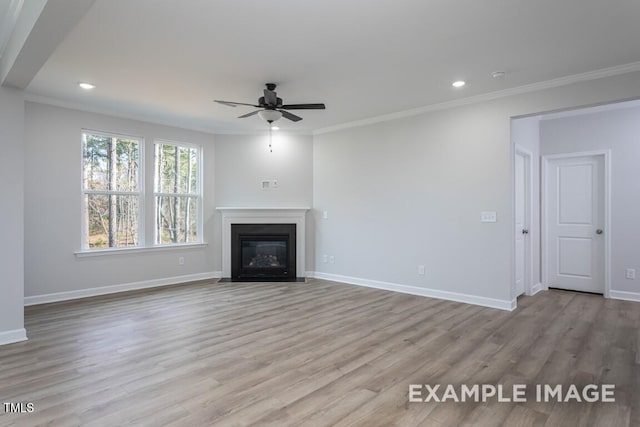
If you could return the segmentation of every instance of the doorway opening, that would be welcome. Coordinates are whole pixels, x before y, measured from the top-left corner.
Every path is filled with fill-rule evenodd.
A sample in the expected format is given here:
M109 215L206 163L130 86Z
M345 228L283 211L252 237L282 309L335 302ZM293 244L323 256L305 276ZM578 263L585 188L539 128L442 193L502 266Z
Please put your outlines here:
M539 115L513 118L511 124L512 146L512 269L511 296L514 301L521 295L531 295L551 287L577 291L596 292L610 298L640 301L637 278L640 228L636 219L640 214L640 204L630 199L630 195L637 194L637 184L640 180L640 170L637 166L640 154L637 136L640 131L640 101L636 100Z

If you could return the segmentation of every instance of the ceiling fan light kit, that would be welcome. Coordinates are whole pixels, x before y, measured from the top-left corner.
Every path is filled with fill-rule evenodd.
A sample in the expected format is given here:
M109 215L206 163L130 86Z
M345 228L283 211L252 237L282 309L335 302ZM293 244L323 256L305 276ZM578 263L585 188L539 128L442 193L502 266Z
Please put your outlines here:
M258 116L269 123L271 123L278 120L283 116L282 112L275 110L270 110L266 109L268 110L263 110L258 112Z

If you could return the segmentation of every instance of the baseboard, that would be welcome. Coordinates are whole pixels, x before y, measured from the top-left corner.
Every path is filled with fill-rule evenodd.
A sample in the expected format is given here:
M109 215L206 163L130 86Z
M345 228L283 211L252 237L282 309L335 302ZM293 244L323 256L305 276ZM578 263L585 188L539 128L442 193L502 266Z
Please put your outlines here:
M611 290L609 293L609 297L613 299L624 300L629 301L640 302L640 293L633 292L619 291Z
M535 295L539 292L543 290L543 286L540 282L532 286L531 290L531 294L528 296L532 296Z
M26 331L23 327L22 329L18 329L0 332L0 345L9 344L28 340L27 339Z
M25 297L23 305L27 306L78 299L115 293L165 286L201 280L220 278L223 275L221 271L192 274L130 283L78 290Z
M311 277L321 279L356 285L385 290L427 297L453 301L471 304L504 310L511 311L515 309L517 304L515 300L502 300L472 295L419 287L394 283L339 275L319 272L307 272L307 277Z

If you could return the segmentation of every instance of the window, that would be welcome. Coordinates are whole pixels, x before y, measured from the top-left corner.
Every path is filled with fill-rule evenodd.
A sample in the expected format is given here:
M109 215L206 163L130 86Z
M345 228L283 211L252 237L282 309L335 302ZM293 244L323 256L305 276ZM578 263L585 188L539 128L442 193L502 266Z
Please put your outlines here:
M199 147L179 143L165 142L156 142L155 147L155 194L155 244L160 245L169 244L192 243L200 242L202 233L201 227L201 190L200 151Z
M142 139L87 131L82 133L83 152L83 249L101 249L139 246L141 241L141 217L142 195L140 154L142 147Z
M83 159L82 164L82 251L92 251L102 249L144 248L159 246L202 243L202 188L201 147L189 144L159 141L154 144L154 186L144 187L144 159L151 161L151 156L145 154L143 138L85 130L82 134Z

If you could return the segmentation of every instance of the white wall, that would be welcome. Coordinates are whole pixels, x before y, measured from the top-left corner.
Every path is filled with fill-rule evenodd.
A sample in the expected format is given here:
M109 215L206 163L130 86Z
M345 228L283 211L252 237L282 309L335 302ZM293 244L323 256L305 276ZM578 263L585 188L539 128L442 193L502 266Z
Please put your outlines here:
M612 230L604 230L611 233L611 261L612 291L634 292L640 298L640 275L635 280L625 279L625 268L634 268L640 273L640 185L640 107L635 107L549 120L542 120L540 134L542 155L606 149L611 149L612 174L611 178Z
M523 148L531 153L531 187L532 191L531 200L531 222L529 228L529 237L531 240L531 276L529 280L531 281L531 286L541 285L541 239L540 232L541 228L540 217L540 148L539 123L540 117L536 117L531 117L516 119L512 121L511 130L513 143L518 146Z
M0 247L0 344L18 341L25 338L23 315L24 267L23 236L24 200L23 196L24 180L24 145L23 141L24 121L24 99L22 91L0 87L0 223L2 227L2 243Z
M260 135L216 135L215 190L217 207L311 207L313 202L313 138L309 135L288 134L284 132L273 132L273 153L268 150L268 136L266 132ZM308 215L306 231L306 268L312 271L314 260L314 231L312 219ZM221 248L221 218L219 213L216 217L216 248ZM263 180L278 180L278 187L264 190L260 187ZM300 271L299 277L305 273Z
M181 277L199 277L219 270L219 254L213 241L215 177L213 171L215 160L212 135L170 127L62 108L26 101L25 150L26 155L25 178L25 292L27 297L69 291L78 291L92 288ZM81 132L82 128L142 136L149 148L157 138L203 145L204 189L204 239L211 244L204 248L180 248L140 253L128 253L80 258L74 254L81 247ZM153 187L153 150L146 149L145 178L148 189ZM153 211L148 209L145 216L147 236L153 236ZM153 193L147 192L146 206L153 206ZM178 256L185 257L185 265L178 265Z
M510 131L511 117L635 97L640 97L640 72L578 83L451 109L317 135L314 140L314 200L315 218L321 218L320 211L328 210L328 220L316 219L316 272L380 281L497 300L503 306L511 302L512 260L512 148ZM498 223L480 223L480 211L497 210ZM323 254L335 255L335 264L322 262ZM427 273L424 277L416 274L419 263L426 265Z
M269 152L266 130L264 135L216 135L216 161L215 165L216 183L216 205L222 207L301 207L310 207L313 200L312 192L313 166L313 143L311 135L297 135L278 132L273 133L273 152ZM261 188L261 180L273 180L278 179L278 187L266 191Z

